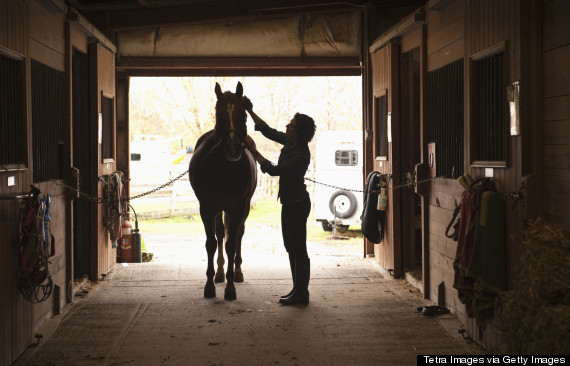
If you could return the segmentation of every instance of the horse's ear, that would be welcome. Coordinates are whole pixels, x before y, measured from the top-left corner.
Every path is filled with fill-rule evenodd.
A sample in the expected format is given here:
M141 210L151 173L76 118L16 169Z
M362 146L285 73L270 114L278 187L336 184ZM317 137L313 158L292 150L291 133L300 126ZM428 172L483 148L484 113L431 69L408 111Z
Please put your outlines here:
M223 94L221 90L221 88L218 82L216 82L215 88L215 92L218 98L219 99L222 95Z
M243 87L241 83L241 82L238 81L236 91L236 95L241 98L243 94Z

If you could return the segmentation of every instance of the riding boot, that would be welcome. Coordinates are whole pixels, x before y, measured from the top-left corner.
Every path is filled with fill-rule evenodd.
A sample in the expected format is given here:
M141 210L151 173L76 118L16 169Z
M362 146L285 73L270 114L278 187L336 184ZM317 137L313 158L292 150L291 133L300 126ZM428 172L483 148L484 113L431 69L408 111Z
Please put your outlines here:
M288 294L281 296L279 301L281 304L282 300L283 300L289 297L294 293L295 287L295 259L293 255L289 254L289 259L291 272L292 276L293 284L293 288Z
M292 295L289 297L280 301L284 305L293 305L300 304L307 305L309 301L309 295L308 286L310 278L310 258L304 259L297 259L295 263L295 287Z

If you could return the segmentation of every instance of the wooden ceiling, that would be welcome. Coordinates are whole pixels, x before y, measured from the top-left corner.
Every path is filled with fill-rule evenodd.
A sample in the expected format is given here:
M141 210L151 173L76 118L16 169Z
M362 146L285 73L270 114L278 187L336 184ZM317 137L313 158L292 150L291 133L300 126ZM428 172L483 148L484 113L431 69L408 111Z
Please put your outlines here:
M155 27L167 25L201 23L225 22L230 23L235 21L277 17L299 14L334 12L361 9L373 7L379 11L410 6L424 6L427 0L356 0L342 1L320 0L66 0L92 23L107 34L111 35L116 31L126 29Z

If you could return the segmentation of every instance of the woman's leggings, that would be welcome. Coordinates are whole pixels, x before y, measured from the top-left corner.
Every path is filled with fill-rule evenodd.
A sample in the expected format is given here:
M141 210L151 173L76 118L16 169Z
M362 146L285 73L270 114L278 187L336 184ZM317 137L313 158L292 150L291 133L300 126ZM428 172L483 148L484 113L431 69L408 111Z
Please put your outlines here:
M282 205L281 218L282 234L285 248L288 253L297 259L308 259L306 240L307 232L307 221L311 208L311 202L308 196L301 201L289 204Z

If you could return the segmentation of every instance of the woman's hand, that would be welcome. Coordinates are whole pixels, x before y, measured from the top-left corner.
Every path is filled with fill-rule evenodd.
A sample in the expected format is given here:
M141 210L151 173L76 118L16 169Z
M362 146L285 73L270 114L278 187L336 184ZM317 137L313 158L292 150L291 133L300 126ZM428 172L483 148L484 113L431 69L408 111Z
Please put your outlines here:
M253 153L257 153L256 145L253 139L248 135L247 134L244 141L247 148Z
M272 165L270 161L265 158L257 151L255 142L254 141L249 135L247 135L244 141L247 148L249 149L252 154L253 158L260 164L261 170L264 173L268 172L267 171L271 166Z
M247 111L251 113L252 109L253 109L253 105L251 101L250 101L248 97L244 96L242 96L242 98L243 108Z
M270 168L272 165L272 164L269 160L263 159L265 160L260 161L260 168L263 173L267 173Z
M253 120L254 124L255 124L254 129L254 130L259 131L261 127L260 126L266 123L254 112L253 111L253 105L249 98L245 96L242 96L242 108L248 112Z

